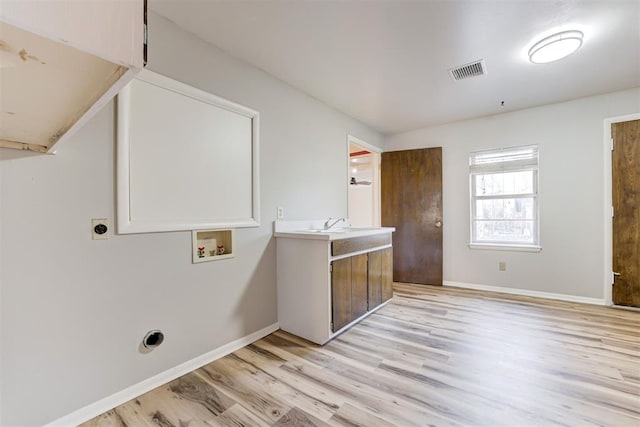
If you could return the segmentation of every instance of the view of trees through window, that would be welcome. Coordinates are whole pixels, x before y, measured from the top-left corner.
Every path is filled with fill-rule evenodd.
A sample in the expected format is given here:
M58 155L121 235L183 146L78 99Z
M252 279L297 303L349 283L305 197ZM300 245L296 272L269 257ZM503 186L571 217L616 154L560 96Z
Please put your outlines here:
M477 197L475 201L476 237L478 241L508 241L533 243L535 214L534 213L535 205L532 194L535 171L475 175ZM492 196L487 199L481 196ZM501 198L494 198L499 194Z
M472 234L472 243L488 243L537 244L538 235L537 224L537 150L535 156L535 168L531 164L522 166L521 171L513 167L504 171L494 172L495 167L486 163L481 167L471 172Z

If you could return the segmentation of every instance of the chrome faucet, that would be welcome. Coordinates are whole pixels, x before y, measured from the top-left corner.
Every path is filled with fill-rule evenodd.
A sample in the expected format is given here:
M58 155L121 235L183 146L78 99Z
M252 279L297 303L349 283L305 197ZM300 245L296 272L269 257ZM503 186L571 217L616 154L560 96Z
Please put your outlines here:
M332 223L330 225L330 222L332 218L330 217L324 224L324 230L328 230L337 224L338 222L343 221L343 222L347 220L344 218L340 218L336 220Z

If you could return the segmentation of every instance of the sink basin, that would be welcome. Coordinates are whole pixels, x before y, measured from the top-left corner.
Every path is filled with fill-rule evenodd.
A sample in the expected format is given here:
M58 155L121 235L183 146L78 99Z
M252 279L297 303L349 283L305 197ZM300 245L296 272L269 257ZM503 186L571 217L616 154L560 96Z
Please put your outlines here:
M301 232L324 233L336 233L355 232L360 231L379 230L379 227L336 227L328 230L321 229L317 229L301 230Z
M378 230L381 228L379 227L346 227L342 229L346 231L361 231Z

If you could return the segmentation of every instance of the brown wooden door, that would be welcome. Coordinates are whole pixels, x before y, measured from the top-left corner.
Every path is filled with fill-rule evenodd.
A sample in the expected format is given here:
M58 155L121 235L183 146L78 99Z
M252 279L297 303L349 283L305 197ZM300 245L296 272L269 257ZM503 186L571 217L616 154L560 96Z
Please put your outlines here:
M334 261L332 263L332 319L334 332L366 313L368 309L368 269L367 254L362 254Z
M351 280L351 308L352 306L351 320L354 320L367 312L368 308L367 302L368 298L367 279L367 254L362 254L351 257L351 267L352 271Z
M612 124L612 132L614 140L614 149L612 153L612 159L613 185L612 189L614 216L613 221L613 261L614 281L612 294L613 304L640 307L640 120Z
M393 248L388 248L381 251L381 302L385 302L393 297Z
M376 251L368 253L368 309L371 310L378 306L382 301L382 251Z
M351 321L351 267L351 258L346 258L332 262L332 315L333 331L337 331Z
M382 153L382 175L381 185L382 199L382 225L396 227L396 231L393 235L394 254L393 259L393 281L435 285L442 285L442 148L434 148L389 152Z
M370 251L368 259L368 307L370 311L382 303L392 298L393 294L393 290L392 285L393 281L392 277L393 273L393 248L388 248L371 252Z

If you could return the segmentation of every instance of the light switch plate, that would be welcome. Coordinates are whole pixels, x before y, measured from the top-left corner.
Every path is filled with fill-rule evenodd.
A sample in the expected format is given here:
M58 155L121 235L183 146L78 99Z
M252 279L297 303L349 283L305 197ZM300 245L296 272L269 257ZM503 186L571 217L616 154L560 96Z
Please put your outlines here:
M91 224L92 240L104 240L109 238L109 226L107 218L96 218L91 220Z

